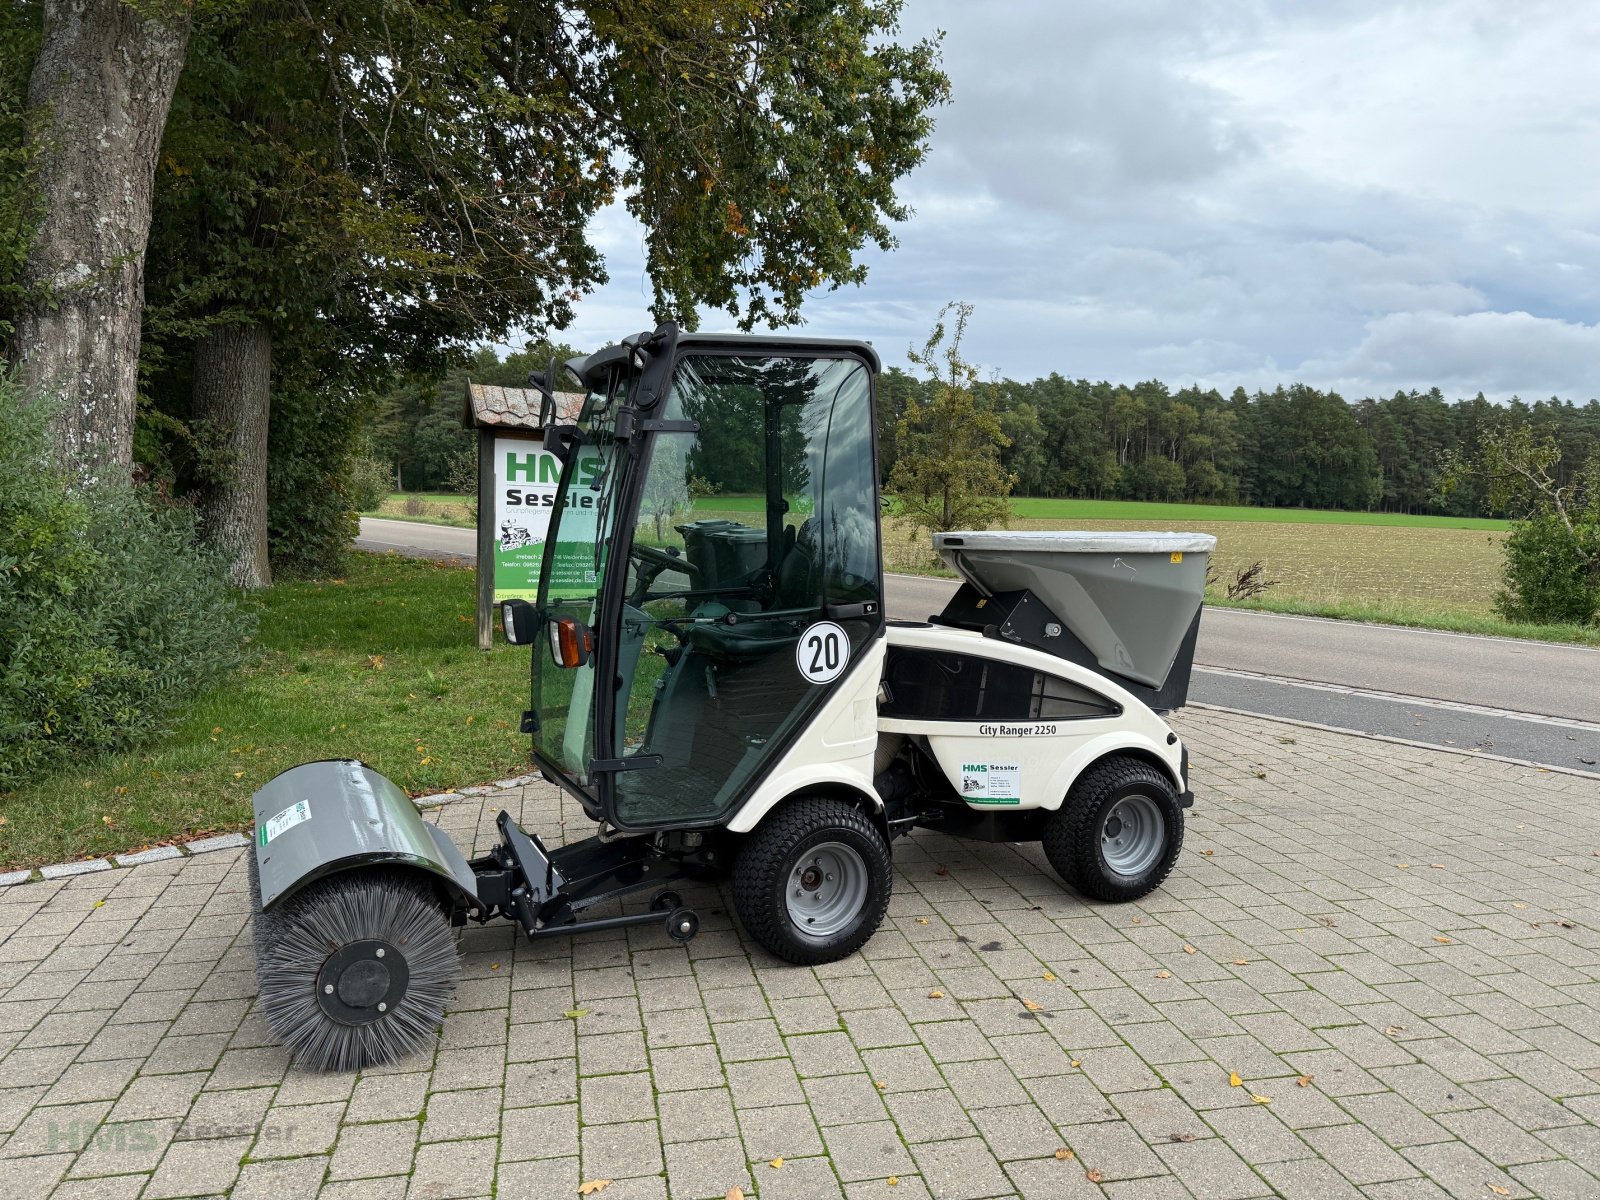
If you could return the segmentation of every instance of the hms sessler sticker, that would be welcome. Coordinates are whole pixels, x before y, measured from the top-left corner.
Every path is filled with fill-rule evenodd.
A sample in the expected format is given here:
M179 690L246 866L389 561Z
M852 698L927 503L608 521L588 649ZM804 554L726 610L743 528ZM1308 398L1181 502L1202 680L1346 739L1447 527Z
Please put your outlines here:
M964 800L970 804L1005 805L1018 805L1020 801L1020 764L1015 762L983 762L979 763L963 763L961 769L961 793Z
M301 800L279 812L261 825L259 832L259 844L265 846L288 830L301 823L312 819L308 800Z

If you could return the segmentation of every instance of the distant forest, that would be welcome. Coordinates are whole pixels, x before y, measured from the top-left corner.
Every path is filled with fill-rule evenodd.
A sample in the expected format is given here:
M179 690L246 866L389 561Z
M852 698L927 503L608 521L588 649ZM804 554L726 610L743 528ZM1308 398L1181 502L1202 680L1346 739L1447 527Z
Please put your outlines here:
M1600 445L1600 400L1578 406L1563 400L1493 404L1481 395L1451 403L1436 389L1351 401L1299 384L1248 394L1239 387L1229 396L1193 387L1174 392L1157 380L1126 386L1052 375L1026 383L1005 379L979 384L999 413L1011 446L1002 450L1003 465L1016 477L1014 495L1198 502L1476 516L1486 515L1482 492L1470 485L1442 501L1436 491L1441 458L1447 452L1473 453L1482 432L1507 419L1553 435L1562 451L1561 472L1574 473ZM909 397L928 384L892 367L880 379L879 410L884 477L894 461L892 431Z
M1002 451L1002 463L1016 478L1014 495L1198 502L1485 516L1482 494L1469 485L1442 501L1435 488L1443 454L1474 451L1482 432L1502 421L1524 423L1555 438L1562 451L1561 471L1574 473L1600 446L1600 400L1580 405L1556 399L1495 405L1481 396L1449 402L1438 389L1350 401L1297 383L1251 394L1240 388L1228 395L1191 387L1174 392L1157 380L1127 386L1052 375L1026 383L1001 378L978 386L998 411L1011 444ZM460 422L465 379L521 387L530 369L550 362L550 347L501 358L483 349L469 366L434 383L399 386L377 399L378 418L369 435L367 453L389 465L406 491L443 489L473 441ZM894 461L894 428L909 398L930 385L892 366L879 382L880 464L885 480ZM564 345L555 352L561 358L577 353Z

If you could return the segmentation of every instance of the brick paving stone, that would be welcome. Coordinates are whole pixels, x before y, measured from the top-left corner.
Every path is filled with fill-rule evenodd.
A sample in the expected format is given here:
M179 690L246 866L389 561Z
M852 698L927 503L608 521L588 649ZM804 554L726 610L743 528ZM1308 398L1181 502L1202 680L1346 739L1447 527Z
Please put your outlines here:
M223 1193L230 1188L241 1169L241 1160L250 1148L249 1137L206 1141L174 1142L168 1149L142 1197L152 1200Z
M761 1200L837 1200L844 1195L829 1159L819 1157L793 1160L785 1159L783 1166L775 1169L765 1162L751 1163L751 1172Z
M966 1200L1010 1194L1011 1183L984 1141L980 1137L923 1143L911 1147L918 1168L932 1195L952 1200Z
M744 1147L737 1137L674 1144L666 1149L666 1174L669 1194L672 1200L704 1200L725 1197L729 1189L736 1186L747 1191L752 1187L751 1174Z
M896 844L897 888L886 924L858 956L811 970L781 965L749 946L717 886L684 888L706 924L686 950L646 928L533 944L501 926L463 932L464 978L436 1049L356 1078L291 1070L257 1011L242 855L127 856L130 865L0 890L0 1193L116 1200L143 1187L153 1198L192 1190L373 1200L410 1195L570 1197L584 1178L613 1177L605 1200L719 1198L734 1181L763 1200L988 1196L1133 1200L1263 1194L1429 1200L1446 1195L1600 1195L1600 949L1581 920L1600 898L1587 854L1551 857L1548 847L1600 845L1600 784L1590 780L1193 709L1179 715L1199 791L1185 855L1163 889L1132 906L1086 904L1052 877L1038 847L966 843L924 830ZM427 810L473 854L487 850L501 806L556 845L593 827L540 780Z
M334 1179L362 1179L379 1176L410 1173L420 1130L417 1121L393 1122L346 1126L341 1131L331 1159L330 1176Z
M407 1196L432 1200L486 1196L491 1193L495 1176L497 1143L492 1137L473 1141L454 1141L423 1145L417 1152Z

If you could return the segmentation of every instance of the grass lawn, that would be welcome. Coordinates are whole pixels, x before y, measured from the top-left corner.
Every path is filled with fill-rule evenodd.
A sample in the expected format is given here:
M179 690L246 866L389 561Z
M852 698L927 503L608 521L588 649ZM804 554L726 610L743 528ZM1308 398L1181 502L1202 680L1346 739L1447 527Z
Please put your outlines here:
M232 680L200 698L166 737L133 752L101 757L59 771L0 799L0 869L134 849L204 832L247 828L251 821L250 794L267 779L300 761L346 757L361 758L415 795L517 774L529 768L529 739L516 728L528 698L529 650L499 645L487 653L475 649L475 574L470 568L400 557L356 554L343 579L282 583L264 593L256 656Z

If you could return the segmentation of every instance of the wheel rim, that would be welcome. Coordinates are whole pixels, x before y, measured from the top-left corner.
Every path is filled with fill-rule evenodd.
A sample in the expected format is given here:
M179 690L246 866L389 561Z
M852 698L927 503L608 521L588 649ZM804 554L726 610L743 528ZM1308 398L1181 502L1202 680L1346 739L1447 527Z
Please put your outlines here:
M1139 792L1120 798L1106 813L1100 825L1101 850L1105 861L1112 871L1125 876L1138 876L1155 864L1162 854L1166 838L1166 822L1158 806L1152 798Z
M786 905L789 918L800 935L821 939L837 934L857 918L864 908L868 892L868 872L864 859L853 847L840 842L829 841L812 846L799 856L786 880Z

